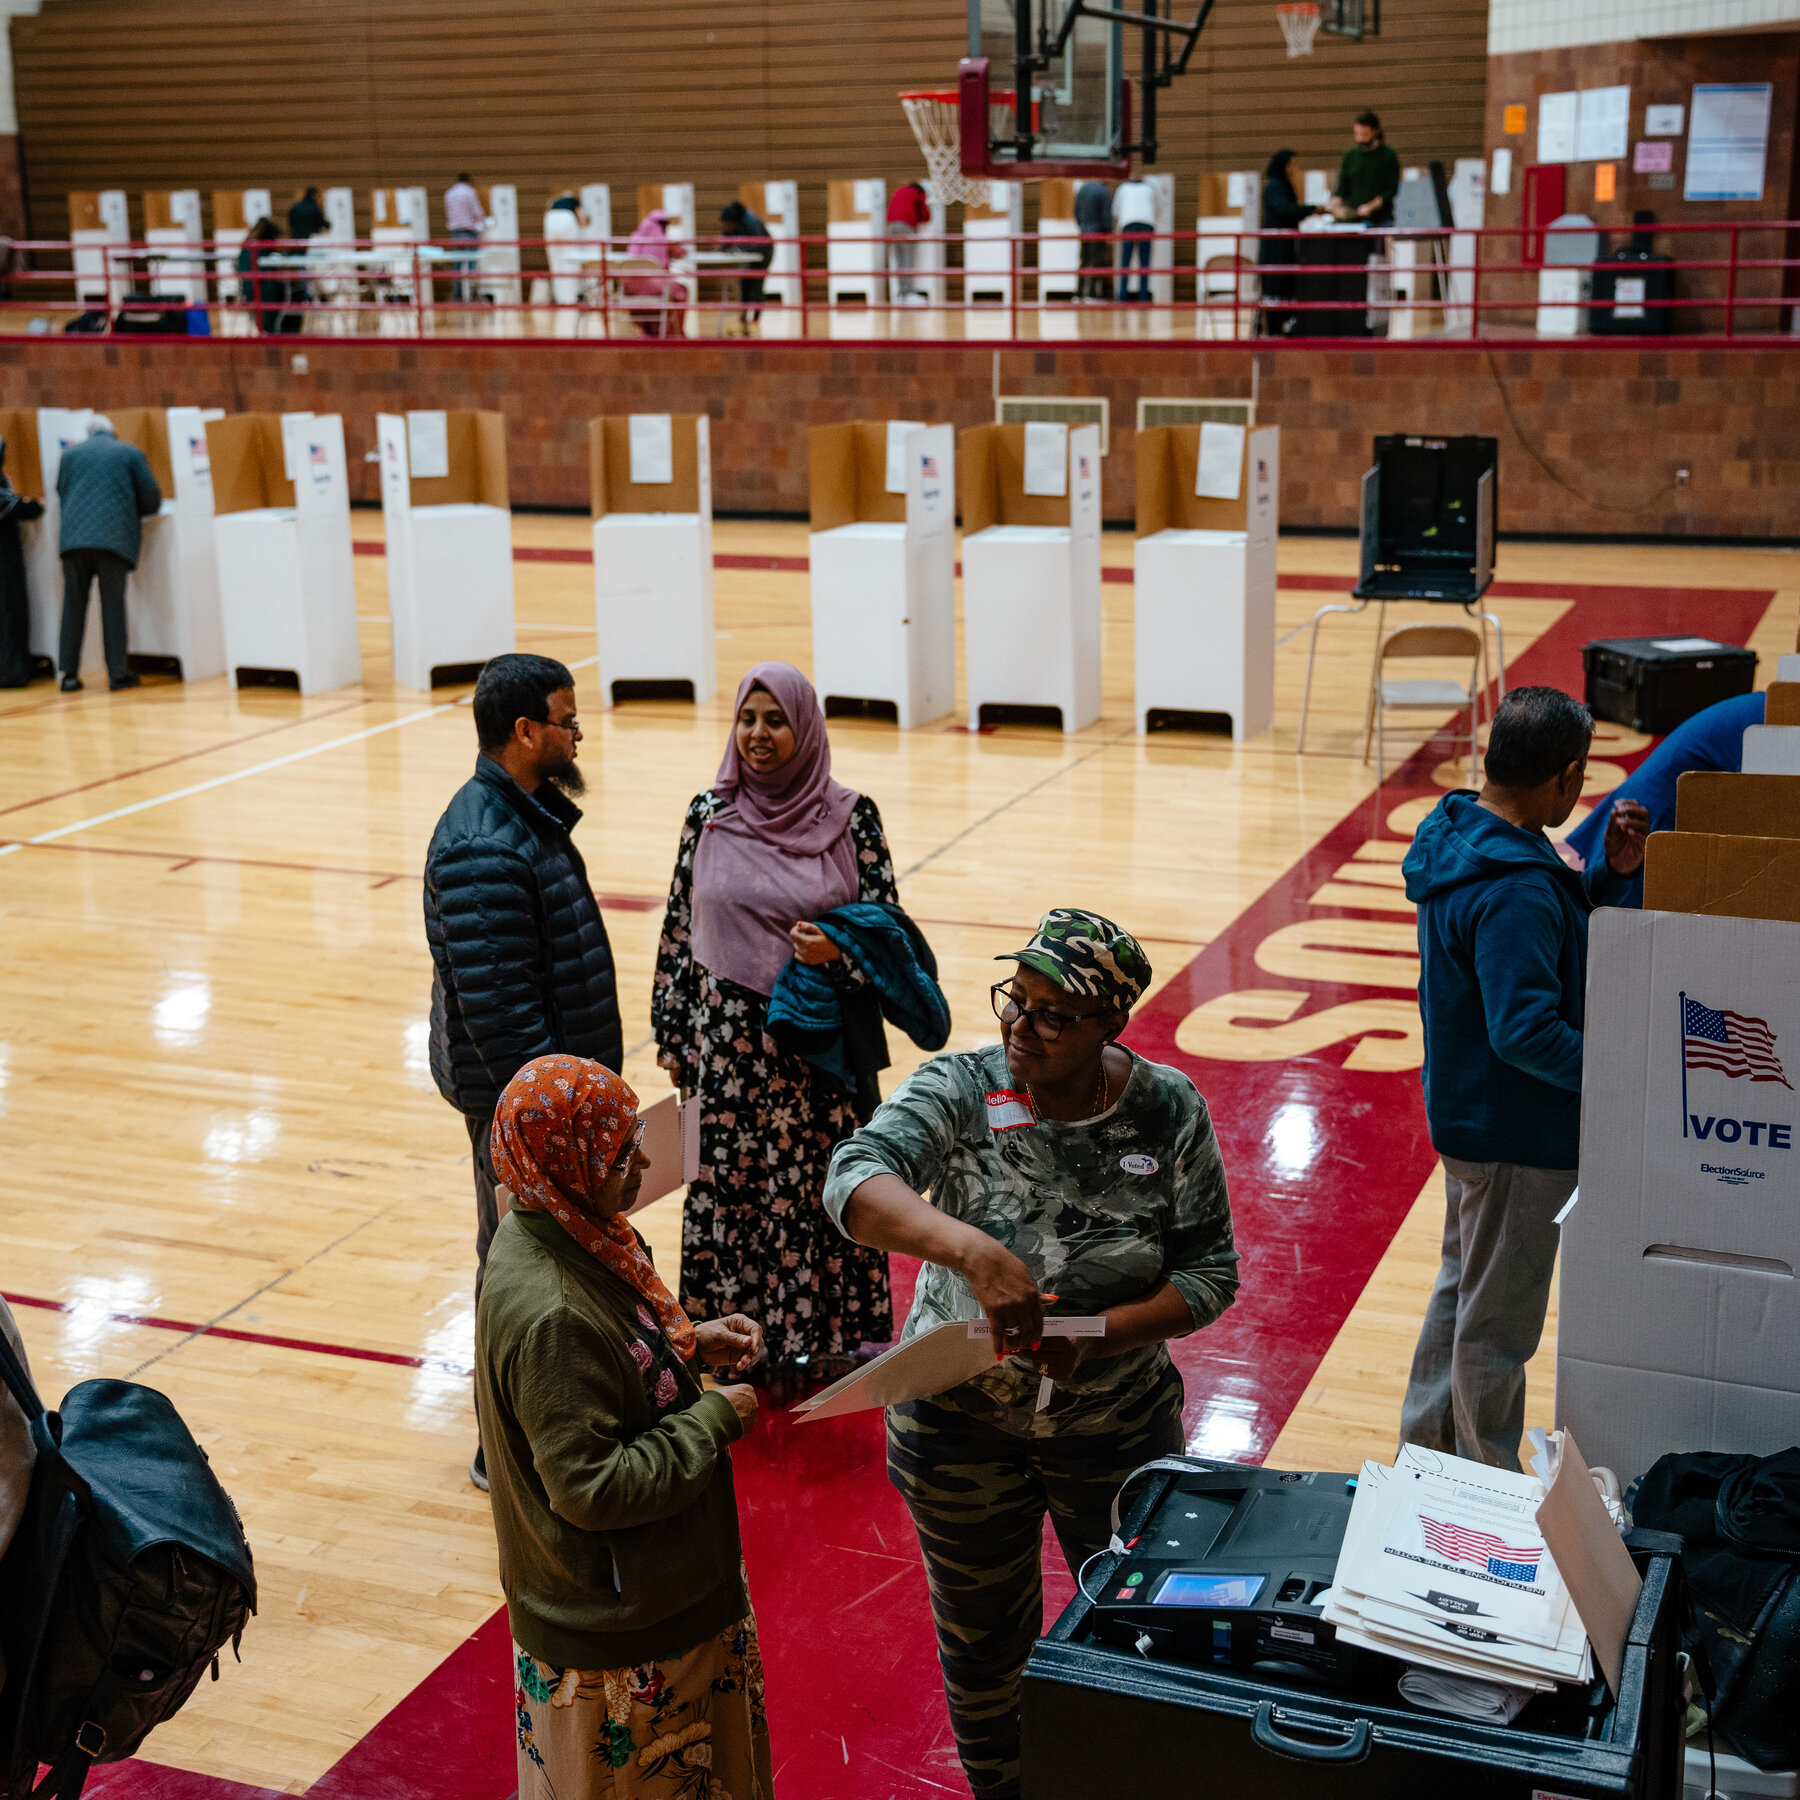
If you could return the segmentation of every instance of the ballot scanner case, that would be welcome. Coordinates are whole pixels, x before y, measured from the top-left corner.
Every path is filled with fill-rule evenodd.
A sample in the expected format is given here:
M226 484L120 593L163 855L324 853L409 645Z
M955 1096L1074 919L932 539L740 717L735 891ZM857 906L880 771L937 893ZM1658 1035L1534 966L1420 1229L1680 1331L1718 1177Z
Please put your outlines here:
M1279 429L1210 423L1156 428L1137 433L1137 534L1134 548L1136 711L1139 732L1149 731L1154 715L1226 714L1236 742L1268 730L1273 722L1279 469Z
M964 638L968 724L979 730L984 707L1056 709L1065 734L1079 731L1099 717L1101 706L1101 647L1099 433L1095 426L981 425L960 434L958 472L963 524Z
M237 685L290 674L307 695L361 680L350 524L348 482L341 417L333 414L235 414L209 421L205 427L213 487L214 535L227 667Z
M1644 1585L1626 1638L1620 1694L1610 1697L1602 1681L1536 1698L1509 1726L1492 1726L1411 1706L1395 1690L1402 1663L1374 1655L1352 1689L1307 1678L1300 1665L1271 1660L1244 1668L1103 1642L1096 1631L1095 1602L1079 1593L1030 1654L1021 1694L1022 1800L1090 1800L1124 1794L1240 1796L1255 1800L1680 1800L1684 1706L1677 1628L1683 1604L1677 1538L1644 1531L1627 1540ZM1121 1524L1120 1538L1130 1543L1146 1531L1181 1476L1146 1477ZM1101 1595L1124 1558L1107 1553L1086 1570L1086 1594ZM1188 1459L1197 1470L1224 1470L1231 1465Z
M908 729L948 714L954 707L955 621L955 433L949 424L929 427L901 421L860 421L814 428L808 435L812 530L809 545L814 685L829 715L836 701L891 703L900 728Z
M510 509L504 416L498 413L458 410L377 417L394 679L399 686L428 692L438 679L464 679L478 665L516 648Z
M108 414L121 441L135 444L146 456L164 499L158 513L143 520L139 560L127 584L128 649L133 656L175 662L183 681L203 680L225 673L226 657L214 538L214 508L205 415L199 408L113 409ZM89 619L90 636L98 619Z
M603 707L636 697L685 697L701 703L711 700L716 686L709 418L704 414L646 414L597 418L590 422L590 476L598 658Z

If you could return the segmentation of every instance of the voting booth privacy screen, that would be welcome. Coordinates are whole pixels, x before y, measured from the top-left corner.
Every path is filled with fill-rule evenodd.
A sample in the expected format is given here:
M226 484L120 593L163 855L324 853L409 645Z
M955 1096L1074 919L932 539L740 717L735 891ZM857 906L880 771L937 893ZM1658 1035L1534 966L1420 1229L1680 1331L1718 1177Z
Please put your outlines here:
M1355 592L1357 598L1471 600L1479 597L1491 580L1498 500L1498 440L1473 436L1443 438L1395 434L1375 438L1375 466L1364 475L1361 502L1361 576Z
M589 448L597 642L603 705L631 699L674 698L706 702L715 692L710 423L706 414L647 413L595 418L589 425Z

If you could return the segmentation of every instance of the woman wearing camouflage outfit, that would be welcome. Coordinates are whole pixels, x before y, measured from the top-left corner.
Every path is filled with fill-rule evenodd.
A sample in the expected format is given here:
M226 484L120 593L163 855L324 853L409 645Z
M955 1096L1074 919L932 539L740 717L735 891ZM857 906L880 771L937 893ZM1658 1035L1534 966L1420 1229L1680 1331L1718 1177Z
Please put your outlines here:
M1021 1671L1042 1623L1041 1532L1047 1510L1072 1573L1109 1542L1111 1498L1133 1468L1182 1447L1183 1386L1165 1344L1212 1322L1233 1300L1238 1280L1225 1175L1205 1104L1185 1074L1139 1057L1116 1041L1152 973L1137 941L1097 914L1059 909L1044 917L1011 978L993 989L1003 1043L927 1061L832 1158L824 1205L853 1241L918 1257L924 1263L903 1338L953 1319L991 1318L1000 1359L992 1370L944 1394L887 1409L888 1475L911 1511L926 1562L948 1705L964 1769L978 1800L1009 1800L1019 1792L1018 1700ZM1047 1302L1052 1316L1105 1315L1104 1338L1041 1338ZM1037 1410L1043 1377L1055 1383L1047 1408Z

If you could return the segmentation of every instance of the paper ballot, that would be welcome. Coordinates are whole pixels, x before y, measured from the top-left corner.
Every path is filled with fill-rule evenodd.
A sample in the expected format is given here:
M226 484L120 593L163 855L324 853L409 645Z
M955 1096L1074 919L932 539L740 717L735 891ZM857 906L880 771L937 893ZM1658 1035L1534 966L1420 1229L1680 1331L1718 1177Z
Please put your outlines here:
M971 1321L950 1321L896 1346L792 1409L804 1422L929 1397L949 1390L995 1366L990 1322L983 1318ZM1044 1336L1105 1336L1103 1316L1045 1318Z
M633 485L669 484L673 482L673 455L672 416L667 414L642 415L632 413L628 418L629 478Z
M407 416L409 474L413 480L442 479L449 475L447 415L444 411L408 411Z
M1068 459L1068 426L1060 423L1026 422L1023 485L1023 494L1050 497L1061 497L1067 494Z
M921 422L896 420L889 420L886 427L885 490L888 494L903 495L907 492L906 439L910 432L926 428Z
M1204 421L1200 429L1195 490L1196 497L1235 500L1240 497L1247 427L1214 421Z

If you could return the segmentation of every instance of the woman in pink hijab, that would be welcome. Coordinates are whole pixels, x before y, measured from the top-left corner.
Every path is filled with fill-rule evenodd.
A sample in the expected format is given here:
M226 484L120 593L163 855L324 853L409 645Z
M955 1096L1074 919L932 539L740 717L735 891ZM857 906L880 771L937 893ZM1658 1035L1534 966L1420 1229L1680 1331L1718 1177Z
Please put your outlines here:
M686 304L687 286L678 281L645 273L627 275L620 284L623 296L658 301L656 307L632 309L632 321L649 336L680 335L678 320L674 321L667 308ZM671 252L668 230L672 216L661 209L654 209L641 220L627 242L627 254L634 259L652 261L666 271L670 266Z
M859 901L898 903L893 869L876 804L833 781L824 715L810 682L790 664L771 662L752 667L739 686L732 734L712 788L693 799L684 822L659 950L652 1017L661 1065L701 1102L701 1171L687 1198L682 1259L682 1305L695 1320L744 1313L761 1323L772 1364L790 1380L833 1380L854 1365L865 1343L887 1343L893 1326L886 1255L843 1239L822 1208L821 1195L832 1148L857 1127L852 1096L798 1057L778 1050L764 1032L769 996L789 958L829 968L832 979L853 985L867 978L812 921L835 907Z

